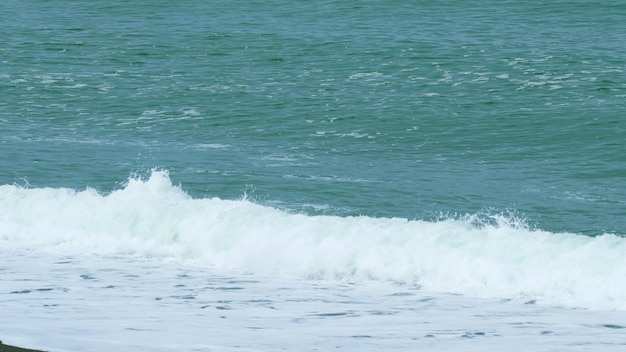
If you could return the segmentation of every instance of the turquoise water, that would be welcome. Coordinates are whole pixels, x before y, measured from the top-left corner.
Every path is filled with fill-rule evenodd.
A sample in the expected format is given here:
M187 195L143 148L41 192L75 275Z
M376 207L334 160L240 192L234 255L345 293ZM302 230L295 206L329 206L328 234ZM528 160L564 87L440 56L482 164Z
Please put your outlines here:
M124 1L5 1L0 4L0 307L0 338L6 342L54 350L138 349L148 351L195 350L377 350L482 351L492 349L548 351L622 350L626 293L626 180L626 105L626 6L620 1L374 1Z
M7 1L2 4L4 13L0 73L1 183L83 189L88 186L105 193L120 187L132 174L146 174L154 167L168 170L173 180L195 197L239 198L244 194L260 203L310 213L427 219L467 214L511 213L537 228L594 235L626 232L624 216L626 148L622 142L626 126L623 120L626 74L625 26L626 6L617 1L558 1L548 4L490 1L470 4L462 1L431 2L327 1L297 3L221 1L149 2L73 2Z

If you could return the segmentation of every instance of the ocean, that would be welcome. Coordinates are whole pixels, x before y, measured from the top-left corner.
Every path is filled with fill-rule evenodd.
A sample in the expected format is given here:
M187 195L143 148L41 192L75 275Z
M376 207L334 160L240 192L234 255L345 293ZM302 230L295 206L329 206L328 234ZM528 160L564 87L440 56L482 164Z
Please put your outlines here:
M80 1L6 0L0 6L0 207L0 338L3 342L53 351L229 351L424 350L435 351L622 351L626 342L626 46L626 5L619 1L556 0L548 3L511 1L272 1Z

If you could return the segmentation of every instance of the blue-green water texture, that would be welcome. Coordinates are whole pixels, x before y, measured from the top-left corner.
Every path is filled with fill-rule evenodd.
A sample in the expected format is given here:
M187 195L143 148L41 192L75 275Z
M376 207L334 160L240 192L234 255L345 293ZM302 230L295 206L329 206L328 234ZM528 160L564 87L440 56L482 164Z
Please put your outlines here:
M119 344L137 350L330 350L483 350L524 348L537 351L622 350L626 293L626 8L624 1L463 1L331 0L309 1L134 1L4 0L0 5L0 290L2 341L66 350L120 349ZM50 334L33 334L33 326Z
M119 188L132 175L148 175L153 168L168 170L173 181L194 197L247 198L263 204L303 213L434 219L470 214L507 214L521 218L532 227L597 236L606 233L625 234L626 158L624 110L626 93L626 6L618 1L556 1L548 4L493 1L468 2L326 1L293 3L224 1L86 2L4 1L0 75L0 183L34 187L94 188L103 193Z

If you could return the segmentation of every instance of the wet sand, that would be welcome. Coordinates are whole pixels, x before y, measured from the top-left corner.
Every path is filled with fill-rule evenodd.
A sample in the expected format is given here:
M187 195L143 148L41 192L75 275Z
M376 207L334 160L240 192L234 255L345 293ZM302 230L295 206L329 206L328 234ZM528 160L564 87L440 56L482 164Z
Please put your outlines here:
M44 351L29 349L27 349L14 346L7 345L3 344L0 340L0 352L42 352Z

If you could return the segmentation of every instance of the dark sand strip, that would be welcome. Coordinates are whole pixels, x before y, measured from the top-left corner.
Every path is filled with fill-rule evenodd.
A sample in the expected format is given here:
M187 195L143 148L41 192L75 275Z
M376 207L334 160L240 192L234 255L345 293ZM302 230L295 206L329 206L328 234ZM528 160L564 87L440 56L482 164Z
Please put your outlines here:
M13 346L6 345L4 344L0 341L0 352L44 352L42 351L29 349L21 348Z

